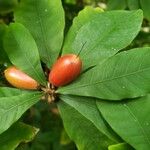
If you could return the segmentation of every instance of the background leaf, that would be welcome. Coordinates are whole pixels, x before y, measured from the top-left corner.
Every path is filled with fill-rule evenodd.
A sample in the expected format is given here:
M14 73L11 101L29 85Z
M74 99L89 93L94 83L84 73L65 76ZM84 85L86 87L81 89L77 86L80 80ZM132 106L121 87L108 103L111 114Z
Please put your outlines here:
M66 103L72 107L82 115L88 120L89 120L89 122L93 123L98 130L110 138L112 141L117 142L122 141L116 133L114 132L103 118L101 114L96 105L96 99L92 98L82 97L67 95L60 95L60 99L64 101Z
M119 103L114 102L98 101L97 100L97 105L102 114L111 127L128 143L134 147L135 149L142 150L149 150L150 146L150 114L149 116L150 110L150 95L148 95L148 96L133 100L127 100L123 102L117 102Z
M85 43L85 45L80 55L81 58L83 62L84 67L83 70L88 67L91 66L95 65L107 59L111 56L115 54L120 50L124 48L130 44L137 34L139 32L142 21L142 11L138 10L139 11L115 11L103 12L102 14L101 10L92 8L91 7L87 7L87 8L80 12L78 16L74 19L73 24L68 33L66 37L63 49L63 54L69 53L73 53L78 54L78 53L81 49L84 43Z
M125 9L126 7L126 0L108 0L107 5L107 9L110 10L114 10Z
M9 60L5 51L3 47L3 37L6 31L7 26L4 24L0 24L0 64L2 64L8 62L9 62Z
M129 144L125 143L120 143L118 144L112 145L108 147L108 150L134 150Z
M76 81L69 85L63 87L59 89L58 90L59 93L64 94L78 95L95 97L104 99L113 100L120 100L126 98L132 98L139 97L145 95L150 92L150 84L149 86L150 80L150 48L137 48L129 51L125 51L118 54L112 57L102 64L98 65L92 69L88 71L79 77Z
M127 0L127 3L130 10L139 9L140 8L140 4L139 0Z
M63 119L64 125L68 134L75 142L79 150L107 150L107 147L113 143L114 143L103 134L97 130L93 124L78 112L73 108L68 105L62 101L60 101L59 104L58 104L62 119Z
M42 93L38 92L32 92L21 90L16 90L12 88L0 88L0 94L1 92L4 93L0 95L0 129L0 134L4 132L6 130L15 122L20 118L23 113L33 105L38 102L41 97L42 97ZM8 93L8 97L7 95Z
M50 67L54 62L58 56L59 53L62 45L63 40L63 36L64 24L65 24L63 7L62 8L61 0L26 0L21 2L19 6L15 11L15 21L18 22L22 23L25 27L27 27L33 36L38 46L39 51L41 59L45 63Z
M150 19L150 0L140 0L140 2L142 9L144 13L144 15L149 21Z
M15 124L2 134L0 136L0 146L1 144L0 149L3 150L14 150L20 143L24 142L28 142L32 140L33 140L33 139L37 133L39 129L38 129L34 127L32 127L23 123L17 123Z
M35 42L33 38L27 29L22 25L18 23L12 23L8 28L8 30L5 36L4 37L4 46L5 50L7 53L9 58L13 65L17 66L19 69L26 73L33 78L39 82L40 84L45 85L46 83L45 77L40 63L40 60L37 47Z
M0 13L2 14L11 12L16 6L18 3L18 1L16 0L0 0Z

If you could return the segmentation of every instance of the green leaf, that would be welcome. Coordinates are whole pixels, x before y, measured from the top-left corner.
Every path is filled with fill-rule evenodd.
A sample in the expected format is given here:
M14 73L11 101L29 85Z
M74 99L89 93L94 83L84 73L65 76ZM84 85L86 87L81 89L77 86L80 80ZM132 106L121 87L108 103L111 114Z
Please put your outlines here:
M18 3L18 1L16 0L0 0L0 13L2 14L11 12L16 6Z
M127 7L126 4L126 0L108 0L107 7L108 10L116 10L125 9Z
M68 134L71 138L76 144L79 150L107 150L107 147L113 143L110 139L109 139L103 134L97 130L97 128L88 120L73 108L68 105L62 101L61 100L58 104L59 109L64 123L65 128Z
M3 47L3 37L6 31L7 26L4 24L0 24L0 64L2 64L8 62L9 62L8 56L7 55Z
M21 90L19 90L11 88L0 88L0 93L3 93L1 94L0 95L0 129L0 134L6 130L15 122L20 118L23 113L33 105L38 102L41 97L42 97L42 93L38 92L32 92ZM8 97L7 95L8 93Z
M58 56L62 45L63 39L63 32L65 23L63 7L62 8L61 0L22 0L19 6L15 11L15 21L18 22L22 23L25 27L27 27L33 36L38 46L39 51L41 59L45 63L50 67L54 62Z
M63 94L79 95L95 97L103 99L112 100L120 100L126 98L132 98L139 97L145 95L150 92L150 59L150 48L137 48L129 51L125 51L118 54L112 57L102 64L98 65L92 69L81 75L76 81L69 85L61 88L56 91Z
M70 4L75 5L76 4L76 0L65 0L65 1L66 4Z
M130 10L140 9L138 8L140 8L140 4L139 0L127 0L127 3Z
M12 88L4 87L0 87L0 98L11 97L12 96L16 96L20 94L21 92L25 93L29 93L29 91L25 91L20 89Z
M134 150L129 144L125 143L120 143L118 144L112 145L108 147L108 150Z
M33 139L38 132L40 130L36 128L25 124L23 123L17 123L15 124L2 134L0 136L0 150L14 150L19 144L23 142L23 143L28 142L32 140L33 140Z
M101 114L96 105L96 99L94 98L81 97L65 95L60 95L60 99L64 101L66 103L72 107L82 115L88 120L95 125L96 128L101 132L110 138L112 141L117 142L121 141L121 140L110 127L103 118Z
M60 142L62 145L66 145L71 143L72 142L65 130L63 129L61 133Z
M128 143L136 149L141 150L149 150L150 146L150 114L149 116L150 110L150 95L148 95L148 96L133 100L127 100L123 102L117 102L119 103L114 102L98 101L97 100L97 105L102 114L111 127Z
M8 28L8 29L4 37L4 46L5 50L7 53L9 58L13 65L17 66L20 69L36 80L41 84L44 85L46 84L46 80L40 63L40 60L37 47L35 42L33 38L27 29L22 25L18 23L12 23Z
M150 0L140 0L140 2L142 9L144 13L144 17L148 19L149 21L150 19Z
M130 44L137 34L139 32L142 21L142 12L141 10L135 11L116 11L102 12L100 9L96 8L96 9L89 7L88 7L81 11L78 16L74 19L73 24L69 31L65 40L65 41L63 49L63 54L69 53L73 53L78 54L84 44L85 44L81 53L80 54L81 59L83 62L83 70L89 67L97 64L102 62L115 54L120 50L124 48Z

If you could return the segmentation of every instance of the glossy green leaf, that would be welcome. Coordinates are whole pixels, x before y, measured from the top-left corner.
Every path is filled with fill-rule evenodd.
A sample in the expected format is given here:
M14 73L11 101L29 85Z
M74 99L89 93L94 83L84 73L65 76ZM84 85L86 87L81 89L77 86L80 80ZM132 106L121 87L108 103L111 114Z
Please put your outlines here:
M11 12L16 6L18 4L18 0L0 0L0 13L2 14Z
M46 84L46 81L41 65L38 50L35 42L33 38L27 29L22 25L18 23L12 23L8 28L8 29L4 37L4 46L5 50L7 53L9 58L13 65L17 66L19 69L26 73L30 76L36 80L41 84L44 85Z
M123 102L117 102L119 103L114 102L98 101L97 100L97 105L102 114L111 127L128 143L136 149L139 150L149 150L150 146L150 114L150 95L148 95L148 96L133 100L127 100Z
M108 10L116 10L125 9L127 7L126 0L108 0L107 7Z
M141 10L135 11L116 11L102 12L100 9L96 8L96 9L89 7L88 7L81 11L78 16L74 19L73 24L68 33L65 40L63 50L63 54L69 53L73 53L78 54L78 52L82 49L80 56L83 62L83 70L88 67L91 66L98 64L107 59L111 56L115 54L120 50L124 48L130 44L137 34L139 32L142 21L142 12Z
M139 0L127 0L127 3L130 10L140 9L138 8L140 8L140 4Z
M64 94L78 95L95 97L110 100L120 100L126 98L132 98L139 97L145 95L150 92L150 59L150 48L137 48L129 51L125 51L118 54L112 57L102 64L98 65L92 69L81 75L76 81L69 85L58 89L58 92Z
M0 129L0 134L6 130L15 122L20 118L23 113L33 105L38 102L41 97L42 97L42 93L38 92L32 92L21 90L19 90L11 88L0 88L0 93L3 93L1 94L0 95Z
M66 103L72 107L82 115L88 120L95 125L96 128L101 132L110 138L112 141L117 142L121 141L121 140L114 132L106 122L103 118L101 114L96 105L96 99L92 98L82 97L74 96L64 95L60 95L60 99L64 101Z
M59 53L62 45L63 40L63 36L64 24L65 24L63 7L62 8L61 0L22 0L19 6L15 11L15 21L18 22L22 23L25 27L27 27L33 36L38 46L39 51L41 59L45 63L50 67L54 62L58 56Z
M20 94L21 92L24 93L28 93L29 91L22 90L20 89L12 88L4 87L0 87L0 98L11 97L12 96L16 96Z
M144 17L150 20L150 0L140 0L140 2L142 9L144 13Z
M24 143L28 142L32 140L33 140L33 139L38 132L40 130L36 128L25 124L23 123L17 123L15 124L2 134L0 136L0 150L14 150L19 144L23 142Z
M0 64L5 63L9 61L8 57L3 47L3 37L5 33L7 26L3 24L0 24Z
M62 101L61 100L58 104L62 119L63 119L65 129L70 137L76 144L78 148L78 150L107 150L107 147L113 143L114 143L103 134L88 120L72 107L71 107L64 102Z
M129 144L125 143L120 143L118 144L112 145L108 147L108 150L134 150Z

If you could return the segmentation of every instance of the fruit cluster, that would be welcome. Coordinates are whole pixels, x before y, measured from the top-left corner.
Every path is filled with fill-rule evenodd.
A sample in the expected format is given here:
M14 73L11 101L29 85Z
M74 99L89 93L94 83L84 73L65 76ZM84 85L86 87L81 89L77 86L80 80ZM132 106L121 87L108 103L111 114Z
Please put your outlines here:
M48 80L51 85L51 87L58 87L63 86L70 83L78 77L81 72L82 68L82 62L78 55L72 54L67 54L62 56L54 63L54 64L50 70L49 76ZM47 89L45 88L40 88L40 84L32 78L14 66L10 66L12 67L7 68L4 72L5 77L8 82L13 86L17 88L30 90L41 89ZM50 91L54 89L48 89L50 90L44 90L46 91Z

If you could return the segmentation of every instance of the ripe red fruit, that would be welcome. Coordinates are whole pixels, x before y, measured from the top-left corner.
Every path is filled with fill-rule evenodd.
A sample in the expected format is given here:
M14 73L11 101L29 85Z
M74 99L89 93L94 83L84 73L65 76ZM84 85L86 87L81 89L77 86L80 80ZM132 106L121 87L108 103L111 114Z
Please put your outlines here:
M74 54L67 54L59 58L53 66L49 75L49 82L55 86L57 87L66 85L67 84L71 82L77 78L81 72L82 66L82 62L78 56Z
M38 82L33 79L29 76L18 69L14 66L10 66L12 67L7 68L4 72L5 77L9 83L13 86L17 88L24 89L37 89L39 85Z

